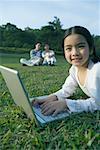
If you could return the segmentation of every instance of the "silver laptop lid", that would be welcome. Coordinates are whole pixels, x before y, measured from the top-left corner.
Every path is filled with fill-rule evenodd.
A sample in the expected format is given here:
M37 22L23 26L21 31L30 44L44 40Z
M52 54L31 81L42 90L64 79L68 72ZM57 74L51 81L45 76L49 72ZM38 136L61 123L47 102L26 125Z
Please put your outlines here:
M14 100L17 105L22 107L29 118L33 119L34 117L34 115L31 104L30 103L28 96L20 79L18 71L5 67L0 65L0 71L2 74L4 79L11 94Z

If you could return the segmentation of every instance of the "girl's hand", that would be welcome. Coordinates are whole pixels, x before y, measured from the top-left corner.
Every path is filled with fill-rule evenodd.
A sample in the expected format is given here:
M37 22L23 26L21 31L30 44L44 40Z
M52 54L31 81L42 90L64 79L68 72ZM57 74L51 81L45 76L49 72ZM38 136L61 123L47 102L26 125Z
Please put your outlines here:
M45 115L51 115L55 116L59 113L63 111L67 108L66 101L64 100L60 100L62 101L55 100L57 101L48 101L48 103L46 102L45 104L45 101L42 105L41 103L41 112Z
M35 99L32 101L32 105L35 107L37 107L39 105L41 108L41 105L45 103L46 105L49 101L50 102L58 100L57 96L53 95L50 95L48 96L44 99Z

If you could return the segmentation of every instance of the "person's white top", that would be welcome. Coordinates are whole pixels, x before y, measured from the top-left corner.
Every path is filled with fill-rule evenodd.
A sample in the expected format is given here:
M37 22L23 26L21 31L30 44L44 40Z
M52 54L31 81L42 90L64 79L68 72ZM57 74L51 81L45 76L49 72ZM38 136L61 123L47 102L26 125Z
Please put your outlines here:
M49 51L44 51L42 52L42 56L43 58L50 57L54 57L55 54L53 50L47 50Z
M90 61L88 66L88 70L86 79L84 85L82 86L79 81L77 73L78 71L76 67L74 66L71 67L69 71L69 75L66 80L61 89L53 94L54 96L55 94L58 98L58 100L66 100L66 103L69 109L70 113L75 112L81 112L86 111L86 112L90 111L92 112L96 110L100 110L100 62L96 63L94 63L91 61ZM72 95L75 91L78 85L79 85L82 90L89 98L85 99L80 99L76 100L68 99L68 97Z

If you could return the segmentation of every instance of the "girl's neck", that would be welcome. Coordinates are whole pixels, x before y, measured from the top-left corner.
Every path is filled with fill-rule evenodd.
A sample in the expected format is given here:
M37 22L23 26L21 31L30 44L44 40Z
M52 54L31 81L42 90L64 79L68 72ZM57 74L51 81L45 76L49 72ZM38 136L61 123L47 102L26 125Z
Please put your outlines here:
M77 69L78 67L78 71L86 71L88 67L89 61L87 62L82 66L78 66Z

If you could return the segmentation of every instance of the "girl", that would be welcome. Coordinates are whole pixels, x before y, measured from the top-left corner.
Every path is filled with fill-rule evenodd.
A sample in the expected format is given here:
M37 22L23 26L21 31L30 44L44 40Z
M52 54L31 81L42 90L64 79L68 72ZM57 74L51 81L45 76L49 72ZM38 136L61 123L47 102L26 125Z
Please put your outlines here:
M66 80L61 89L58 91L50 95L45 99L41 100L36 100L32 102L35 107L38 103L40 105L42 113L45 115L54 115L54 116L61 112L65 110L67 110L71 113L77 112L78 113L85 111L86 112L90 111L92 112L96 110L100 110L100 63L98 59L95 54L95 49L93 41L93 39L90 33L86 28L79 26L75 26L70 28L65 32L65 35L63 41L63 47L66 60L71 64L72 64L72 66L69 71L69 75ZM78 85L89 98L85 99L72 100L67 97L71 96L74 92Z

